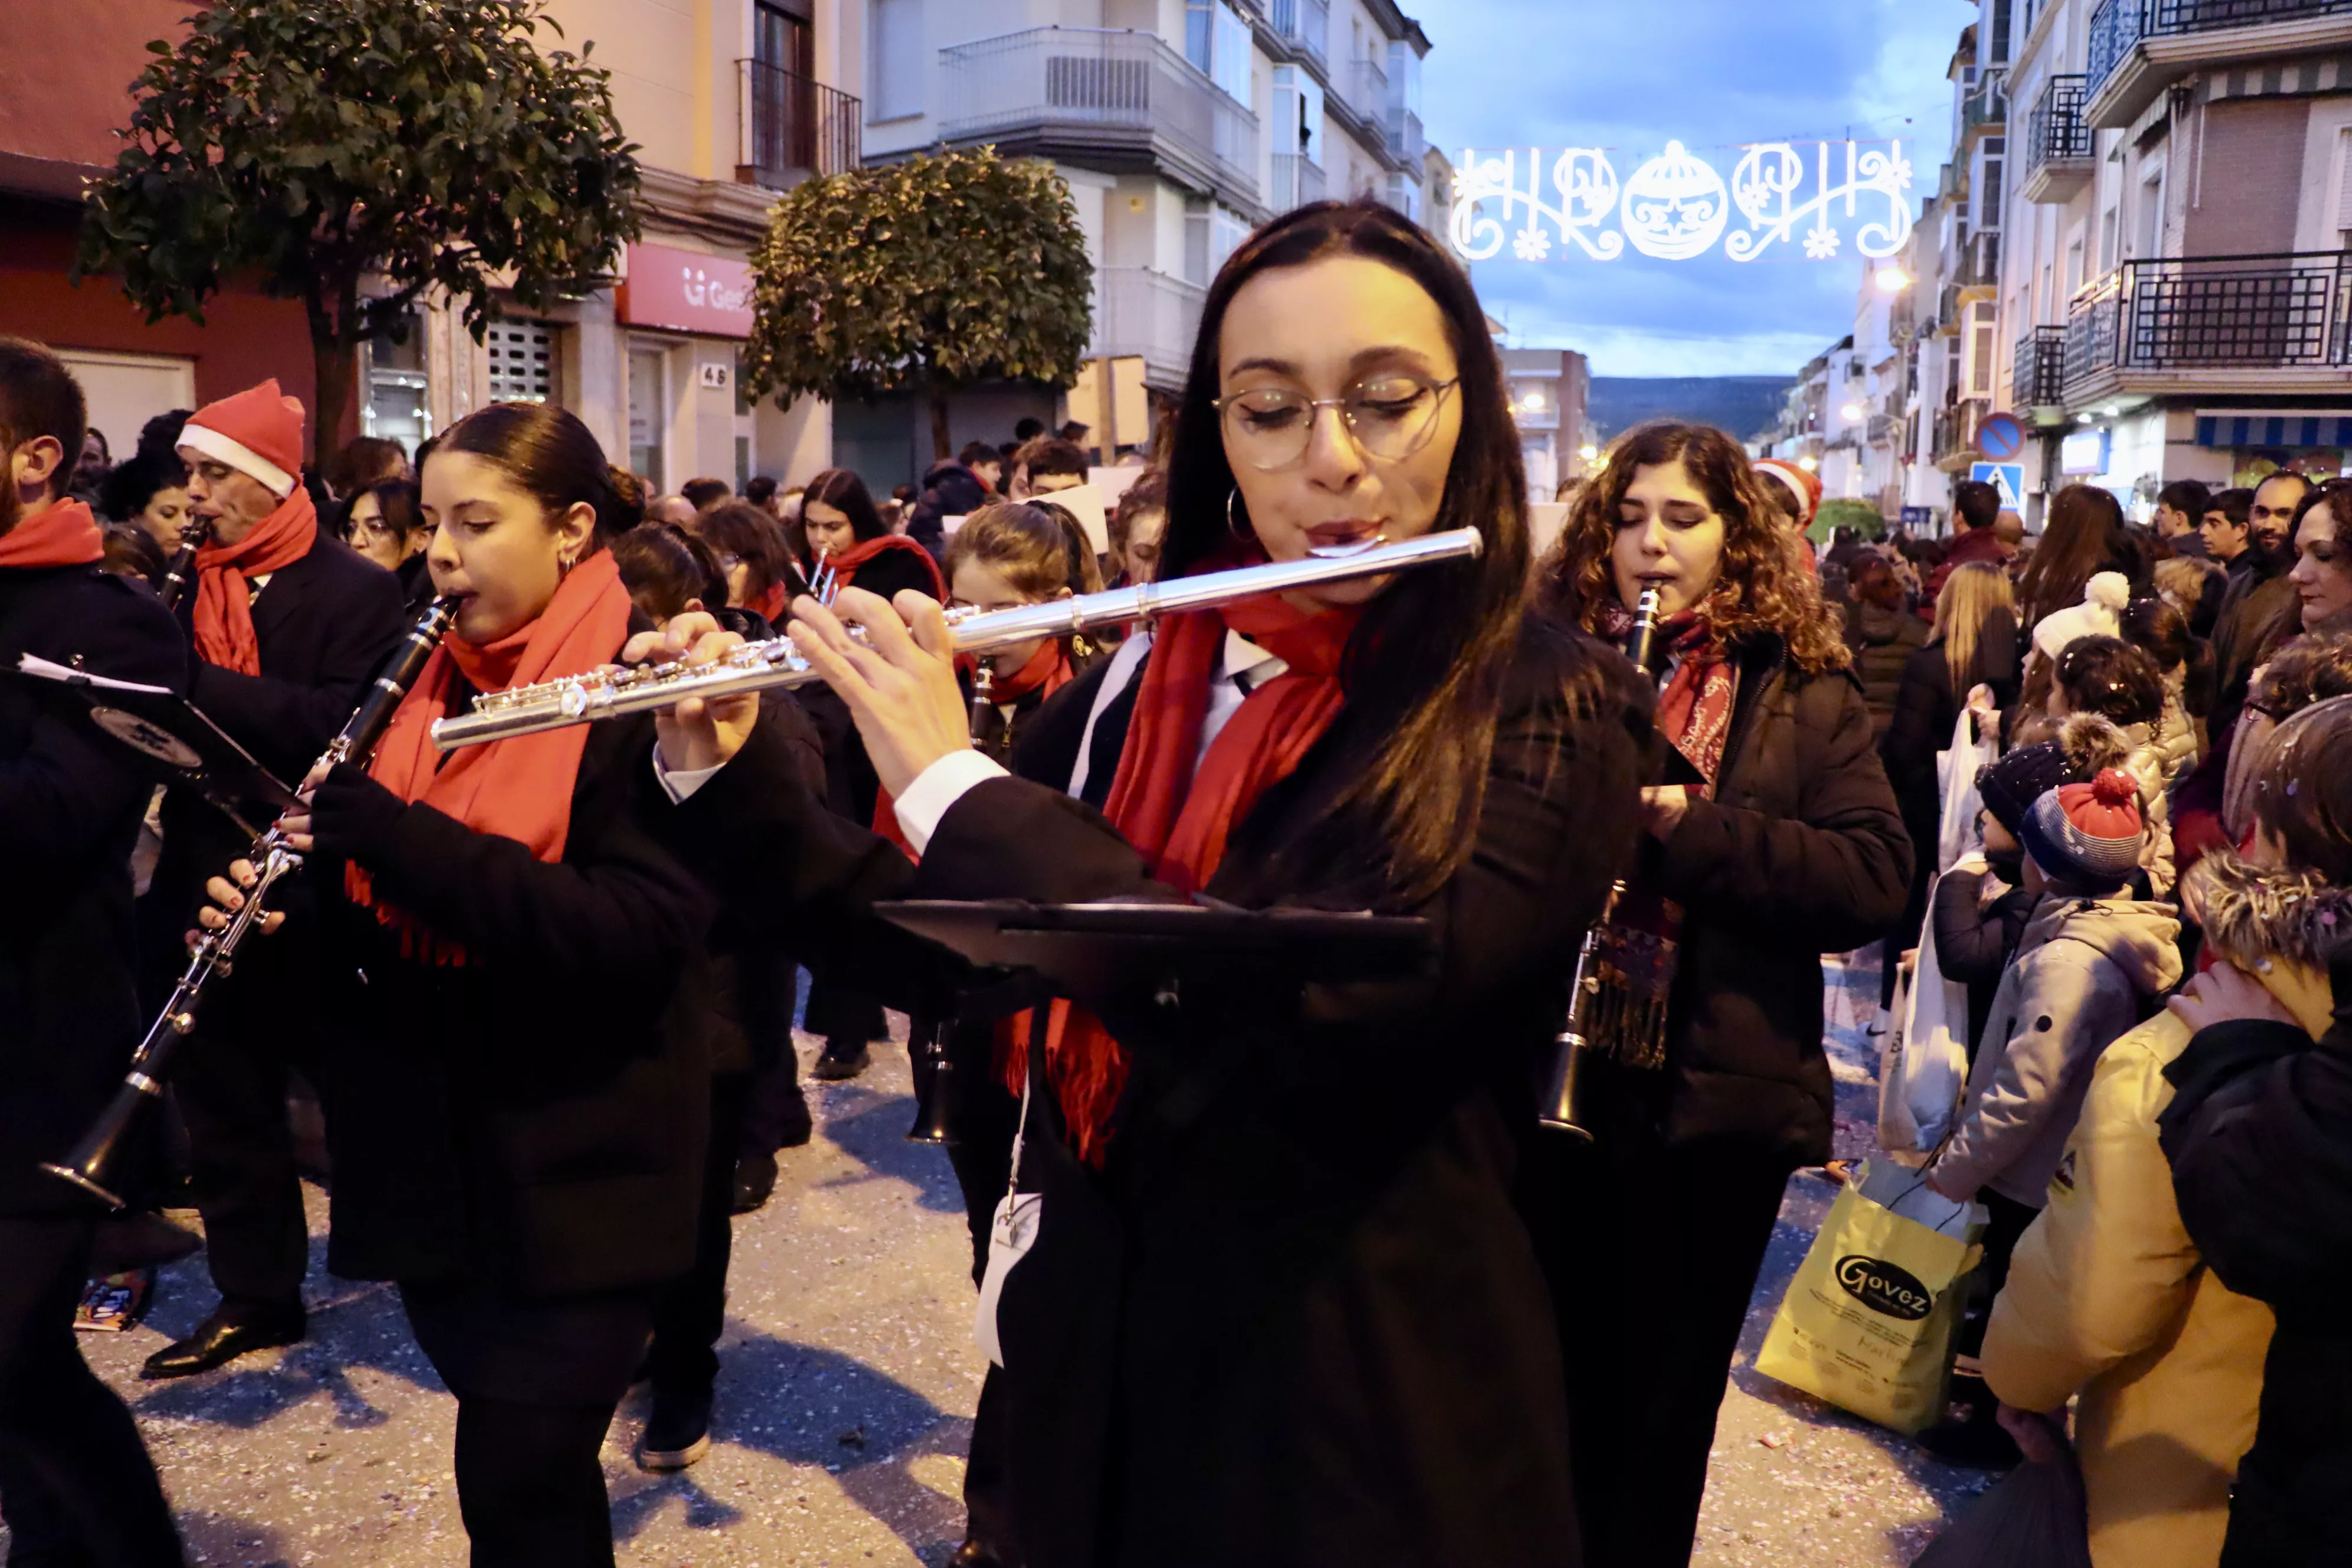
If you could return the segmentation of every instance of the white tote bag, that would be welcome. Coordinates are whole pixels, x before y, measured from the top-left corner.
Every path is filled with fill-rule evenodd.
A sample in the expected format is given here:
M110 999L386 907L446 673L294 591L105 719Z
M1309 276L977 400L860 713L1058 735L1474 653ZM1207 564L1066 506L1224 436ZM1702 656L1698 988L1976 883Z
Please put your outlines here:
M1976 740L1971 710L1963 704L1956 721L1950 746L1937 756L1939 787L1939 814L1937 871L1948 870L1963 856L1982 847L1978 818L1983 802L1975 783L1979 769L1999 760L1998 741L1990 734Z
M1935 954L1932 884L1929 898L1930 917L1924 922L1915 969L1899 1001L1896 1027L1890 1031L1882 1061L1879 1130L1881 1146L1893 1161L1914 1167L1926 1164L1953 1130L1969 1071L1965 1039L1969 1018L1966 985L1944 979Z

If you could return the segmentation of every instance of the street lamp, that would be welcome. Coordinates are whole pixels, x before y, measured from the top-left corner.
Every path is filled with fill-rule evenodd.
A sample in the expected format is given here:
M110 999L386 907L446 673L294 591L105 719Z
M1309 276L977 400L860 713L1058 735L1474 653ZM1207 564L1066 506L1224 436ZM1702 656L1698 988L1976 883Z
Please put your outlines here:
M1863 418L1865 410L1858 404L1850 402L1842 405L1839 412L1842 418L1849 423L1857 422Z
M1910 284L1912 279L1897 265L1890 263L1878 268L1874 276L1876 287L1883 292L1891 294L1898 292Z
M1800 468L1809 472L1818 469L1818 460L1811 456L1803 456L1797 460Z
M1595 461L1599 455L1599 449L1595 445L1587 444L1579 447L1578 454L1580 459L1586 462Z

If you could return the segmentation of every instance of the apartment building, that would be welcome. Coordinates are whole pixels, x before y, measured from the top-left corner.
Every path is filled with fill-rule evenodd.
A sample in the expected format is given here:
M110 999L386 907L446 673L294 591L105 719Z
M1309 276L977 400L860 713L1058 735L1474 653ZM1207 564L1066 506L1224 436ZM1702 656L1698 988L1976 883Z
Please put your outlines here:
M2105 485L2144 518L2162 484L2181 477L2242 485L2285 465L2332 476L2352 458L2352 279L2346 255L2352 217L2352 0L1983 0L1986 21L2004 20L2016 43L2008 65L2013 153L1998 285L2000 395L2039 436L2029 483L2041 493L2074 481Z
M1530 500L1550 501L1560 483L1580 478L1597 456L1598 435L1590 415L1591 378L1587 356L1576 351L1506 347L1501 353L1510 404L1520 441Z
M864 157L882 163L944 143L1051 160L1071 187L1097 273L1093 357L1139 357L1150 395L1161 406L1181 386L1209 279L1244 237L1273 215L1318 199L1370 195L1422 219L1432 170L1421 119L1420 71L1429 40L1391 0L866 0ZM836 409L835 448L873 482L907 483L930 459L929 424L908 401ZM1008 386L951 399L951 439L1003 440L1024 415L1057 424L1066 412L1051 389Z

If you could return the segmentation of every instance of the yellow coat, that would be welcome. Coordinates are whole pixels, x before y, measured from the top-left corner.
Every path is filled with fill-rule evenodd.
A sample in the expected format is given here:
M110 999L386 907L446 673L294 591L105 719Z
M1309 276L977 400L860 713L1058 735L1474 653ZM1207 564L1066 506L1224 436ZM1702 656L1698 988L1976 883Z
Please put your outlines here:
M2157 1121L2174 1092L2162 1071L2188 1045L2190 1031L2168 1011L2127 1032L2101 1054L2080 1120L2048 1190L2048 1205L2018 1245L2005 1287L1994 1304L1981 1356L1985 1379L2000 1400L2021 1409L2053 1412L2079 1393L2074 1430L2088 1496L2091 1554L2097 1568L2212 1568L2221 1555L2236 1467L2254 1440L2263 1363L2274 1321L2268 1307L2227 1289L2203 1265L2180 1220ZM2332 1000L2324 967L2247 952L2263 901L2235 884L2261 876L2242 866L2200 864L2195 890L2235 918L2205 921L2215 945L2258 976L2316 1038L2329 1026Z

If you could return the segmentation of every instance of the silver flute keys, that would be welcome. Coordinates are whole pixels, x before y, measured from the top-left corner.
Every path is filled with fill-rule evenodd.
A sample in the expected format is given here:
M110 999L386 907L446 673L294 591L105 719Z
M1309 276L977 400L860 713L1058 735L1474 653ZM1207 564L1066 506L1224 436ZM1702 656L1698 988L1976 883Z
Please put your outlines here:
M982 653L1032 640L1338 582L1381 575L1480 554L1484 540L1475 529L1461 529L1390 543L1378 539L1348 546L1318 547L1304 559L1204 574L995 612L948 611L949 628L957 652ZM819 678L788 636L738 647L717 661L694 667L680 661L604 670L481 696L470 712L433 724L434 742L443 751L669 707L688 698L714 700L806 684Z

